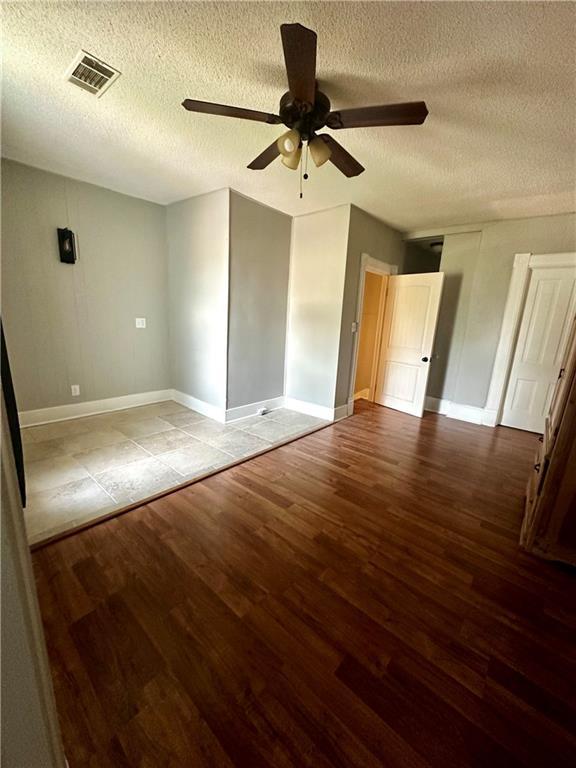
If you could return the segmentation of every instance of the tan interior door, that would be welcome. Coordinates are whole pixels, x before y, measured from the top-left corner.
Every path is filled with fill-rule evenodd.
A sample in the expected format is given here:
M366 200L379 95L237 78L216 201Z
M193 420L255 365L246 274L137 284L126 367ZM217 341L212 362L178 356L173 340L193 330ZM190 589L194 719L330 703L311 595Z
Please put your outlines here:
M375 395L376 403L422 417L428 377L444 277L443 272L389 276Z
M571 324L576 308L576 267L560 267L556 268L537 268L532 270L507 390L501 424L538 433L544 433L545 418L548 412L568 341Z

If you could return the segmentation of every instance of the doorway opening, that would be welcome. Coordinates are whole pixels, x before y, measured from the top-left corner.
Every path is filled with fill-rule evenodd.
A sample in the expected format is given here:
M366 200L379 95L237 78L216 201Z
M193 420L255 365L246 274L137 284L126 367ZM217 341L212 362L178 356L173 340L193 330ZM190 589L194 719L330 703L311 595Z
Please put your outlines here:
M374 401L374 395L380 345L388 276L383 274L367 271L365 275L360 323L356 372L354 384L354 400L361 399Z
M360 279L357 319L360 331L356 335L350 391L350 400L364 399L418 416L422 416L442 290L444 274L440 272L430 272L397 275L397 268L392 269L364 254Z

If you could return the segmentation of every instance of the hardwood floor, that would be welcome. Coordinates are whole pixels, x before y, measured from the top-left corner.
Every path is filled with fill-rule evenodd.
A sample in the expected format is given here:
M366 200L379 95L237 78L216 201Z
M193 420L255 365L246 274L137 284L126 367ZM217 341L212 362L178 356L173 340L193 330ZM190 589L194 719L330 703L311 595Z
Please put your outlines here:
M65 746L71 768L261 766L457 768L507 766L574 766L576 753L576 575L569 569L532 558L517 549L525 483L534 455L536 436L510 429L478 427L430 414L421 420L369 404L359 404L352 418L35 552L33 556Z

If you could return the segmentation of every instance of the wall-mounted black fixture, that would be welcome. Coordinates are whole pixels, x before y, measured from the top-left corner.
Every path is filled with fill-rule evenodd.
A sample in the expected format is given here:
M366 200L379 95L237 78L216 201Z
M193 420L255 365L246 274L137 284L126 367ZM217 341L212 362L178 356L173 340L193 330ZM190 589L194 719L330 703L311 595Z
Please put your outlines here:
M70 229L64 228L57 228L60 258L62 263L74 264L76 260L76 251L74 234Z

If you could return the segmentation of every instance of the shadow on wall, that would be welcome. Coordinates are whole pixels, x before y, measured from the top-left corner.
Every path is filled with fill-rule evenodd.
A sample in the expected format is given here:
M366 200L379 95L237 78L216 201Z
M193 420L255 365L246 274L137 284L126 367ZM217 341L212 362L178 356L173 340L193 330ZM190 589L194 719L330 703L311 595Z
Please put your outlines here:
M432 362L427 392L429 396L441 398L445 390L449 352L451 348L455 325L459 299L462 283L462 275L456 274L445 274L443 291L439 314Z
M441 250L431 250L429 241L413 242L407 241L405 247L405 251L402 269L402 274L417 274L440 271ZM436 238L433 242L441 244L442 239Z

